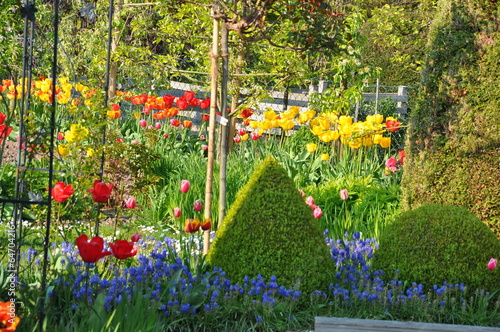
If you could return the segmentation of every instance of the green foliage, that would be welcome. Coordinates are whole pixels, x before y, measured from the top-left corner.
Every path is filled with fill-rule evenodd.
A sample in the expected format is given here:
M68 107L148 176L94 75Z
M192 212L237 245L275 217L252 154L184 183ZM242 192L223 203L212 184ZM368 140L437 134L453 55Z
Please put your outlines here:
M260 273L265 279L275 275L280 284L291 287L300 279L299 287L305 294L318 290L324 290L328 283L328 271L333 271L333 264L319 227L313 218L310 208L306 205L285 170L272 158L267 157L256 169L249 181L238 193L236 201L232 205L217 234L207 258L210 265L222 268L233 282L242 281L245 275L251 277Z
M426 204L417 209L405 212L389 225L381 235L379 241L379 248L375 253L372 267L376 270L383 270L386 274L386 278L392 278L392 271L399 270L399 278L404 281L422 283L427 288L447 282L452 284L463 283L472 291L479 289L493 291L499 289L500 270L490 271L485 267L491 257L496 257L500 251L500 243L492 232L475 216L463 207L450 205Z
M404 209L415 208L426 202L437 202L445 204L453 204L457 202L471 211L492 227L500 238L500 201L498 197L498 163L500 152L500 119L497 112L500 107L500 76L497 69L500 52L499 34L500 30L496 22L500 13L489 8L488 2L476 1L461 3L450 0L440 2L438 15L431 29L427 50L427 59L422 75L422 87L416 104L409 121L407 152L408 161L402 183Z

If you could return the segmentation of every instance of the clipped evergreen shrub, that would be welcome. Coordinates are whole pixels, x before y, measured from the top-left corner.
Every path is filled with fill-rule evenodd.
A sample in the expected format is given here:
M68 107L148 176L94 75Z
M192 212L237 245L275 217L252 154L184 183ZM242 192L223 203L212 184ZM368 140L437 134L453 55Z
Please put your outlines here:
M405 212L386 228L379 239L379 248L374 255L372 267L376 270L384 270L387 279L393 278L395 270L399 271L398 280L420 283L426 287L430 287L447 282L451 284L464 283L470 290L483 289L487 291L493 291L500 288L500 270L491 271L487 269L487 264L490 258L498 257L500 250L500 243L493 232L478 218L466 209L459 206L435 204L426 204L416 209Z
M273 275L277 277L277 284L292 288L300 278L299 289L305 294L318 290L326 290L330 282L328 272L334 270L333 262L318 223L313 217L311 208L307 206L291 179L274 158L268 157L259 164L248 182L238 193L235 201L231 206L219 229L206 259L211 266L222 268L233 282L241 282L246 275L251 278L261 274L265 281Z
M405 168L402 181L403 205L404 210L414 209L425 203L435 203L459 205L463 206L480 218L500 237L500 118L497 113L500 108L500 73L498 69L500 56L500 10L497 2L490 0L439 0L436 17L430 30L420 90L410 116L407 137Z

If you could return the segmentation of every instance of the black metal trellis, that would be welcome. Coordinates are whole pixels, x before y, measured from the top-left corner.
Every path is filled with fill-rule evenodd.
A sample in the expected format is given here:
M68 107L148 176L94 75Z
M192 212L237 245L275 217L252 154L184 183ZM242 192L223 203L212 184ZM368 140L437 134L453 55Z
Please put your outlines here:
M45 221L45 230L43 244L43 252L42 273L40 289L41 296L38 300L37 306L40 322L44 319L45 294L47 290L47 272L49 261L49 248L52 208L52 197L49 193L48 199L44 200L37 197L33 197L26 193L27 171L35 171L48 172L48 188L52 188L52 184L54 177L54 156L57 100L56 95L58 52L59 8L59 0L54 0L54 19L53 26L54 32L52 69L51 73L52 85L52 101L50 110L49 131L50 138L49 151L49 164L47 169L31 168L27 159L27 151L28 135L26 131L26 119L30 109L33 61L34 37L36 18L35 14L37 11L34 0L25 0L20 12L24 21L23 44L23 61L21 77L21 82L13 82L14 86L21 85L21 101L19 105L19 135L17 151L16 173L13 198L0 198L0 204L13 204L12 218L9 225L12 225L14 236L13 264L10 263L11 256L9 256L8 273L14 273L16 288L18 280L23 232L23 210L26 205L47 205L47 215ZM108 107L109 80L113 9L114 5L113 0L109 1L109 26L107 48L106 76L104 90L104 107ZM6 101L2 100L8 112L9 124L16 107L16 98L14 104L9 106ZM104 152L101 159L100 177L101 181L104 170ZM4 65L12 78L16 77L3 58ZM105 145L106 128L103 128L102 144ZM2 143L2 152L4 151L6 139ZM97 221L96 228L96 235L98 235L99 227ZM0 153L0 167L2 164L2 157Z

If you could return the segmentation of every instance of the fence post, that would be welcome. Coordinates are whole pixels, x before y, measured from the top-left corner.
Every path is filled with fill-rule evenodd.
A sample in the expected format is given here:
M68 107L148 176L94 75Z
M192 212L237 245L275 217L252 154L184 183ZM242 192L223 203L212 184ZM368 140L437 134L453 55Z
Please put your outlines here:
M407 103L402 101L398 101L397 103L397 107L398 113L401 117L401 115L406 115L407 113ZM407 96L407 86L399 86L398 89L398 96Z
M323 93L328 87L328 81L324 80L320 80L318 84L318 93Z

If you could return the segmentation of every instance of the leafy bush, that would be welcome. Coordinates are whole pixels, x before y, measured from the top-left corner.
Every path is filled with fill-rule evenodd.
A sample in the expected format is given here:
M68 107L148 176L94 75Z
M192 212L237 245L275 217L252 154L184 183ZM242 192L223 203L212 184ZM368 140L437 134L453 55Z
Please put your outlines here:
M489 271L486 267L488 260L492 257L496 257L500 251L500 243L496 238L495 234L474 215L463 207L450 205L428 204L414 210L408 211L400 215L392 224L387 227L380 237L379 241L380 247L374 254L373 269L378 270L383 270L391 277L390 272L398 269L400 278L409 282L417 282L422 283L428 287L446 282L451 283L464 283L470 290L481 289L492 291L499 288L500 271Z
M245 276L252 277L260 273L264 279L276 276L278 282L286 287L293 287L300 278L299 288L303 292L310 292L323 289L328 286L328 271L333 271L334 267L319 227L305 202L284 169L272 158L268 156L257 168L247 184L238 192L236 200L232 205L218 232L207 258L209 264L223 269L233 282L243 281Z

